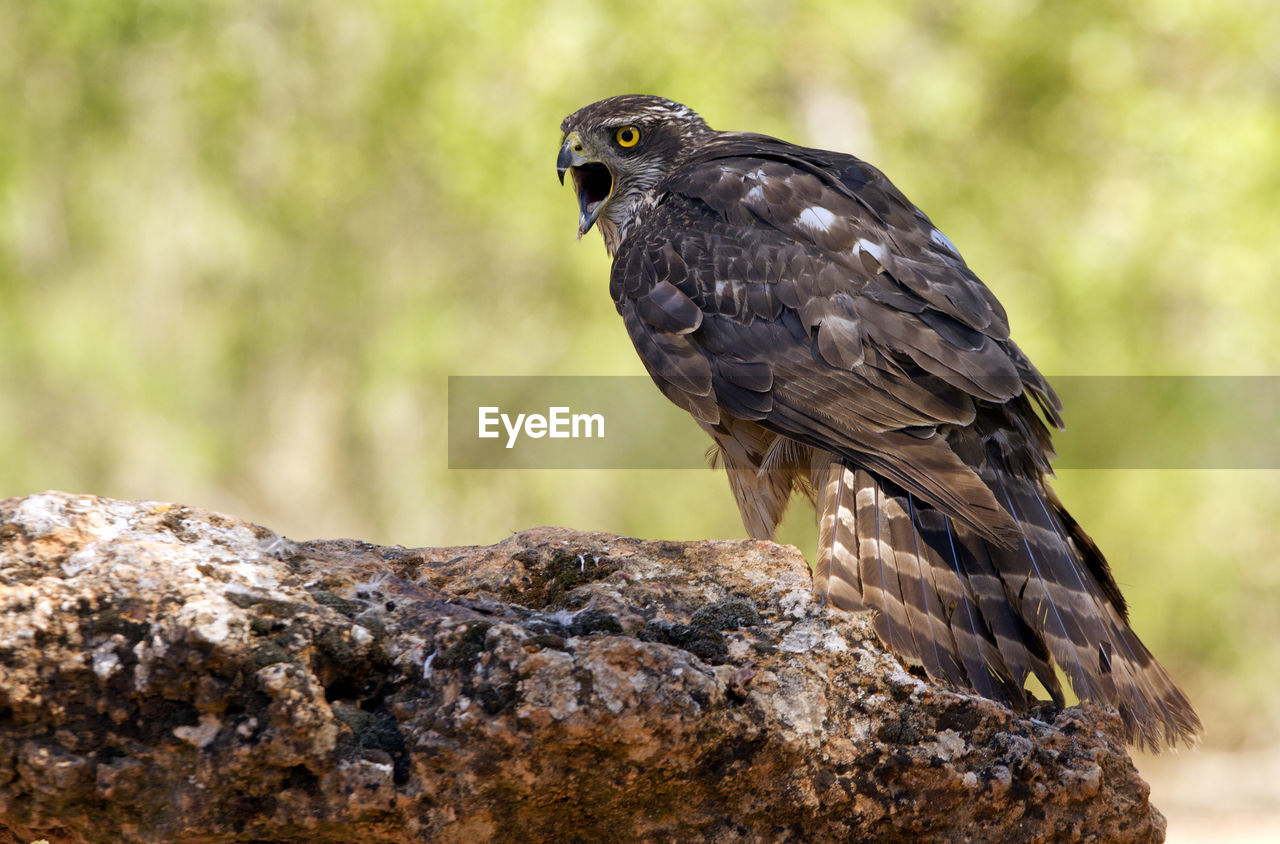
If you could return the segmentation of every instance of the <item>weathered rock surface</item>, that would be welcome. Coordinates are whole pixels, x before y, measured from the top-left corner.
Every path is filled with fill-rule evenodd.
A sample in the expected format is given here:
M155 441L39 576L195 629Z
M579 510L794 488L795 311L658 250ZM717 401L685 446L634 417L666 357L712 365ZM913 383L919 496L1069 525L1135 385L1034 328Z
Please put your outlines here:
M552 528L528 530L492 547L409 549L348 541L293 542L255 525L189 507L50 493L0 501L0 840L57 842L754 841L1150 841L1162 838L1163 824L1105 712L1076 709L1022 718L991 702L926 683L881 651L864 619L827 611L811 602L806 565L796 550L762 542L651 542Z

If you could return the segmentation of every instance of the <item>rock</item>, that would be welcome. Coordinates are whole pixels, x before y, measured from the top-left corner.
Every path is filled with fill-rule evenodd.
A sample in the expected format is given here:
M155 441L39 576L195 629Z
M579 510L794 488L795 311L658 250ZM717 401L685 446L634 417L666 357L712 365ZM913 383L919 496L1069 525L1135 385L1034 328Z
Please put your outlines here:
M1039 710L1037 719L1017 715L992 702L927 682L881 650L866 619L825 610L811 601L807 566L795 549L757 541L653 542L554 528L530 529L492 547L409 549L350 541L295 542L234 518L176 505L49 493L0 502L0 838L10 842L160 842L807 841L1160 841L1164 826L1107 713L1098 709Z

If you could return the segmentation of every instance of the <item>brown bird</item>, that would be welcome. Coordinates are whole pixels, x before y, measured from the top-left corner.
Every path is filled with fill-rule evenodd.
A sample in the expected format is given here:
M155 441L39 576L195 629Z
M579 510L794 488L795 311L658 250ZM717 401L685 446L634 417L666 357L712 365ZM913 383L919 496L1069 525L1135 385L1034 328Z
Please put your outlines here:
M1129 741L1154 748L1192 739L1202 727L1188 700L1128 625L1126 604L1102 554L1050 489L1051 425L1061 428L1060 399L1011 338L1005 311L944 234L875 168L850 155L795 145L759 134L712 130L691 108L657 97L630 94L587 105L565 119L557 173L570 176L580 205L579 237L598 225L613 261L609 289L631 340L658 388L710 433L750 535L771 539L793 491L813 498L820 526L814 592L844 610L873 610L876 633L897 654L922 664L927 674L1022 709L1029 701L1025 680L1034 675L1061 706L1065 699L1054 666L1065 672L1078 696L1116 706Z

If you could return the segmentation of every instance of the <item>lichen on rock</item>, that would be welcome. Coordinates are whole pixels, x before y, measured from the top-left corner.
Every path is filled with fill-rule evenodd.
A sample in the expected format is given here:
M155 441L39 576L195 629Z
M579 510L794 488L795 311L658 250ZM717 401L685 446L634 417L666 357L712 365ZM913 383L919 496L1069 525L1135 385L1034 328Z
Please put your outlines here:
M653 542L553 528L531 529L490 547L404 549L351 541L295 542L234 518L174 505L48 493L0 502L0 840L90 842L715 841L1153 841L1164 829L1107 713L1093 708L1017 715L995 703L928 682L882 651L865 619L827 610L810 601L807 566L795 549L762 542Z

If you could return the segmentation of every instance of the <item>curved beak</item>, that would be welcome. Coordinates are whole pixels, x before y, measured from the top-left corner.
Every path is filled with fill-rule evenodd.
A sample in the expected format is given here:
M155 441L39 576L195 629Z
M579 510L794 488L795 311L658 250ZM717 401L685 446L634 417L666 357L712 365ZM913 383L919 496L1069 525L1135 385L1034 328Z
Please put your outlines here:
M571 132L566 137L560 149L557 159L557 174L563 185L567 172L571 177L580 208L578 235L579 239L591 229L611 195L613 186L613 175L602 162L588 157L586 148L577 132Z
M589 162L582 154L582 146L575 133L565 139L557 158L557 174L563 186L566 172L576 166L581 166Z

